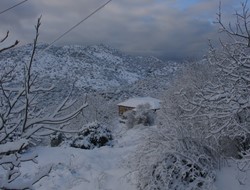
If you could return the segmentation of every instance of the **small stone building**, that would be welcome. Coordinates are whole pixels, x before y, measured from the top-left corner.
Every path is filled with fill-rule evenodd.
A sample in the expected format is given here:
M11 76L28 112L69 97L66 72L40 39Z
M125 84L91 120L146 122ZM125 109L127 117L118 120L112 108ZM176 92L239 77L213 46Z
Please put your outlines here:
M125 101L118 104L118 111L120 116L127 111L135 109L137 106L141 105L148 104L150 105L150 109L155 110L161 109L160 108L160 103L161 101L157 99L150 97L137 97L135 98L131 98Z

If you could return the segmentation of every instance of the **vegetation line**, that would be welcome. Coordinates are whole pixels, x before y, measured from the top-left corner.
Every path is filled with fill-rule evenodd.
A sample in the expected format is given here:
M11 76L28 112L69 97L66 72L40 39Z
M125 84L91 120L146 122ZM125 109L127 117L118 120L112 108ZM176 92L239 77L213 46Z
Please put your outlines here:
M20 5L28 1L29 0L23 0L23 1L19 3L12 6L13 7L9 7L9 8L4 10L0 12L0 14L2 14Z

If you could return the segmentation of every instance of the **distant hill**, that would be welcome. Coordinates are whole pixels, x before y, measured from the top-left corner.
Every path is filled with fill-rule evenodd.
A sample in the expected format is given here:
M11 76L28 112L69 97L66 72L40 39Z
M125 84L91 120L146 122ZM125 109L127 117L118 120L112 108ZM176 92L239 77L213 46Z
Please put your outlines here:
M111 123L113 119L117 117L117 103L121 102L130 97L141 96L149 96L159 98L168 87L169 82L174 76L176 72L182 65L175 62L164 62L154 57L131 56L105 45L83 46L74 45L72 46L54 46L47 50L43 51L47 46L46 44L39 44L32 69L33 76L37 76L36 84L43 86L48 86L55 85L53 92L41 97L41 104L52 109L68 95L74 83L73 91L71 94L72 97L80 102L87 100L89 104L88 108L84 110L83 119L86 122L91 122L96 120L107 123ZM15 67L15 82L12 82L13 86L23 81L23 73L24 63L28 62L30 58L32 48L32 44L28 44L14 49L10 51L0 54L0 78L4 68Z
M70 46L54 46L44 52L43 49L48 46L45 44L39 44L37 52L33 66L34 72L38 74L39 79L44 82L49 81L58 84L62 82L65 86L75 83L76 88L85 91L105 91L118 87L132 85L141 80L148 79L151 77L161 77L171 75L177 68L177 63L166 63L152 56L147 57L126 55L120 51L105 45L83 46L74 45ZM31 54L32 44L28 44L14 49L0 55L0 68L3 67L15 65L18 77L21 79L23 72L23 63L28 62Z

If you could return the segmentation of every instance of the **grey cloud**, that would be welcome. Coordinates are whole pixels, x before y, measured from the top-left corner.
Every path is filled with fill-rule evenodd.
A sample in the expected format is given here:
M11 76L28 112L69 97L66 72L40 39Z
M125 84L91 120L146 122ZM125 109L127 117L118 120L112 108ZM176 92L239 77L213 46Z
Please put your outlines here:
M121 0L119 1L113 1L106 7L88 20L56 44L82 44L84 45L104 43L127 52L138 54L151 54L165 58L172 59L202 56L207 46L207 40L210 38L217 38L217 30L215 25L210 21L215 20L215 14L218 8L218 1L214 0L208 1L204 0L200 0L195 4L184 9L178 7L178 3L184 2L180 0L172 1L135 0ZM90 13L106 1L94 0L89 1L85 0L76 0L72 1L66 0L33 0L4 15L0 15L0 21L1 27L0 34L3 33L5 28L13 31L13 38L21 39L25 43L32 41L36 19L41 14L43 15L40 41L49 43L61 34ZM230 11L233 4L237 4L232 0L223 0L224 10ZM11 3L7 0L1 0L0 7L7 7Z

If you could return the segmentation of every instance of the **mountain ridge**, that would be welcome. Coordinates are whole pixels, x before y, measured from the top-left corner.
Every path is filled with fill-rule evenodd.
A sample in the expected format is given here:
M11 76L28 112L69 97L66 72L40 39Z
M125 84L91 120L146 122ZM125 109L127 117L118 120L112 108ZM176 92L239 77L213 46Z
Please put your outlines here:
M154 76L160 76L172 74L177 68L177 63L168 63L164 62L159 59L152 56L145 57L141 56L128 55L122 52L104 44L88 46L75 45L63 46L53 46L48 49L49 50L43 51L47 46L47 44L41 43L37 45L37 53L34 60L33 67L33 71L38 74L41 78L50 79L55 82L55 81L62 80L67 83L74 83L77 88L88 91L92 90L96 91L101 90L107 90L112 88L131 85L138 81ZM32 44L26 44L28 45L21 46L0 55L0 67L16 65L16 68L19 79L22 75L23 68L23 64L29 61L32 48Z

